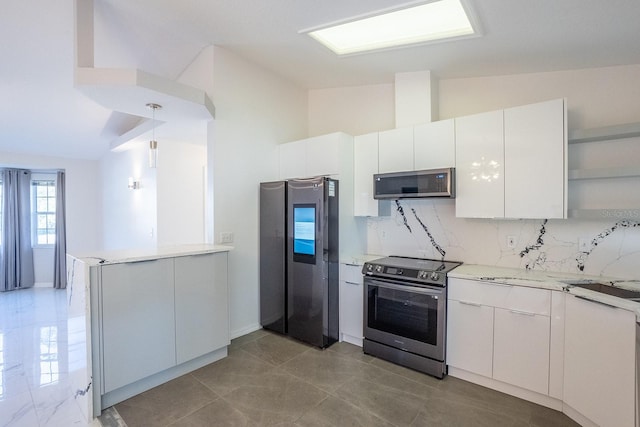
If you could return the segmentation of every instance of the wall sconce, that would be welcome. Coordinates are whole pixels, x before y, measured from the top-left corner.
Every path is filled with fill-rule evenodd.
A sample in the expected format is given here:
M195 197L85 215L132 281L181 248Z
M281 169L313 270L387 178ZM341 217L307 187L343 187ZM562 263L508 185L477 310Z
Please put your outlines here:
M135 181L133 177L129 177L128 180L128 188L134 190L140 189L140 181Z

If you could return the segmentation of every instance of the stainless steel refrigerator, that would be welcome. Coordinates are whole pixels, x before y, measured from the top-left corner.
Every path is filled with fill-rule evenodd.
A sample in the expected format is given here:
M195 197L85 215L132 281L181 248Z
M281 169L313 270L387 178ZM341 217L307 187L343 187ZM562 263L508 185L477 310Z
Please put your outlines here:
M264 183L260 184L260 318L262 327L285 334L322 348L330 345L338 339L339 234L338 229L338 181L323 177Z

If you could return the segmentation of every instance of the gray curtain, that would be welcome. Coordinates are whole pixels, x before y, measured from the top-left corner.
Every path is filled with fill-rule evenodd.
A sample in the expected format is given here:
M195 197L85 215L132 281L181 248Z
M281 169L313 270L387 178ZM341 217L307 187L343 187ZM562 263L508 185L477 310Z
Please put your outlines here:
M56 181L56 212L55 235L54 258L54 271L53 286L57 289L63 289L67 287L66 264L66 232L65 195L65 172L58 171Z
M2 239L0 253L0 291L4 291L32 287L35 281L33 255L31 244L31 172L27 170L11 169L2 169L3 198Z

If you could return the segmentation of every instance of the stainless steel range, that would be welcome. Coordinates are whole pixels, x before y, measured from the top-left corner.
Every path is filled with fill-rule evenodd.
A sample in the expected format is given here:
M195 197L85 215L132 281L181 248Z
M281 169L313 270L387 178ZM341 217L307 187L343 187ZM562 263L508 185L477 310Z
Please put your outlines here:
M367 262L363 267L365 299L364 322L364 352L442 379L446 375L445 344L446 334L447 274L462 263L392 256Z

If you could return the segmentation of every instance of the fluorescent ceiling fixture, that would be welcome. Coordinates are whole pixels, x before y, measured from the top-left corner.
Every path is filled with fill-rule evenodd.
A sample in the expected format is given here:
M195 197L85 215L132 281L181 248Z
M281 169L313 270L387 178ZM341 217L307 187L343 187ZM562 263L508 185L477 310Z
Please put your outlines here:
M441 0L373 16L316 30L307 31L309 35L339 55L433 41L474 35L475 31L460 0Z

